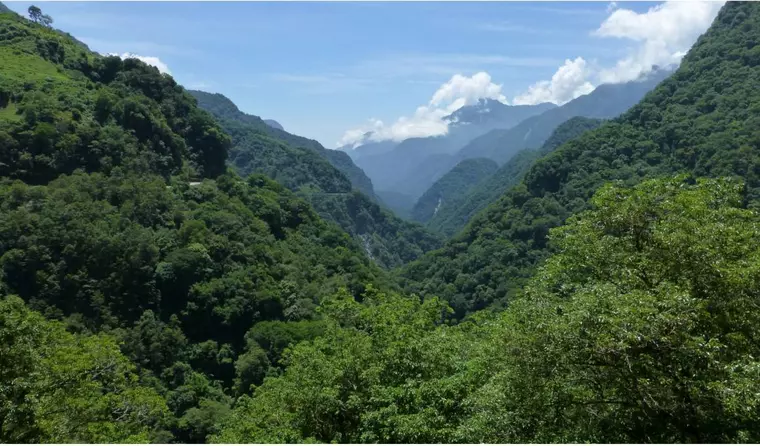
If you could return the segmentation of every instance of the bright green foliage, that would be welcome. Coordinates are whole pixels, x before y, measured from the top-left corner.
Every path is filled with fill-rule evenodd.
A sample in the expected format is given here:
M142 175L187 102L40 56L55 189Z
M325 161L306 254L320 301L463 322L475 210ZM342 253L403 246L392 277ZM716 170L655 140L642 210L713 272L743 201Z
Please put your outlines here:
M647 181L632 189L611 185L602 188L591 201L594 209L580 214L550 234L558 249L528 286L525 295L500 314L480 313L455 326L444 324L449 308L436 299L423 301L368 290L363 305L340 293L322 304L326 327L323 336L297 345L284 353L287 367L281 376L266 378L250 397L241 398L212 440L218 442L302 442L465 443L591 442L595 443L756 442L760 431L760 363L760 314L755 310L760 289L760 214L742 208L743 186L728 179L692 181L687 177Z
M106 336L84 336L69 334L61 323L46 320L39 314L28 309L17 296L0 298L0 440L4 443L123 443L155 441L168 420L169 413L165 402L154 390L138 384L133 365L121 354L114 340Z
M233 414L224 424L221 433L212 439L217 442L377 442L392 443L415 442L446 442L453 432L453 423L462 413L461 399L477 377L468 373L466 360L471 351L468 346L474 338L465 327L435 327L447 318L447 307L435 298L421 303L418 299L383 294L369 288L361 305L346 294L337 294L322 305L327 324L324 335L312 341L301 343L286 353L286 369L282 377L266 379L261 387L257 388L253 397L240 399Z
M760 218L756 212L741 209L742 185L729 180L700 180L694 185L682 178L648 181L632 189L609 186L599 191L591 202L596 209L573 218L566 225L551 232L558 251L539 272L523 299L513 303L503 317L503 332L496 350L502 352L500 371L471 399L473 417L462 425L469 442L499 442L690 443L756 442L760 437L759 363L760 315L756 309L760 286Z
M756 42L760 37L760 4L749 2L729 2L722 9L711 28L695 43L678 70L624 115L570 141L533 165L522 182L474 218L465 230L442 249L429 254L404 269L408 291L424 295L436 295L450 302L459 313L476 310L497 302L506 302L518 293L537 265L549 255L546 238L549 229L560 225L571 215L588 208L588 200L596 189L609 180L621 180L630 186L646 178L688 171L698 176L718 176L739 175L745 178L751 203L757 201L760 182L760 107L760 64Z
M122 60L117 56L101 57L93 54L69 37L57 31L32 23L13 14L0 14L0 110L13 105L15 116L6 112L0 123L0 175L24 180L29 183L46 183L62 173L70 173L79 168L108 173L120 165L134 172L167 176L187 170L194 175L214 177L224 172L229 140L208 114L196 108L193 99L171 78L136 59Z
M540 149L523 149L508 160L504 165L463 194L441 203L440 210L425 224L429 228L448 236L452 236L464 228L473 217L495 201L512 187L519 183L536 160L548 154L566 142L581 135L585 132L597 128L603 121L599 119L594 119L582 117L574 117L559 125Z
M471 188L475 187L498 169L498 165L492 160L485 158L475 158L465 160L456 165L453 169L444 175L433 184L419 199L412 210L412 218L421 223L427 223L431 218L435 217L443 205L465 196Z

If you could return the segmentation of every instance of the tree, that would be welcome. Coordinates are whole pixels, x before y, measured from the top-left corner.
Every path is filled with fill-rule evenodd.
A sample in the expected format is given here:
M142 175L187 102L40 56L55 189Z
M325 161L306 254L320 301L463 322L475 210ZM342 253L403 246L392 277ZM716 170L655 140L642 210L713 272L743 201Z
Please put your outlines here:
M45 14L40 17L39 23L47 27L51 27L51 26L54 20L48 15Z
M28 12L30 19L36 23L39 23L42 17L42 12L40 8L34 5L32 5L28 8Z
M494 369L500 371L469 399L473 418L461 424L468 442L502 443L519 442L564 443L692 443L757 442L760 422L760 361L760 314L757 310L757 297L760 293L760 218L756 212L742 208L743 184L727 180L697 180L681 178L647 181L631 189L614 186L603 187L591 200L595 209L571 218L566 226L553 230L551 236L558 249L527 288L525 297L512 302L502 321L501 335L494 338Z

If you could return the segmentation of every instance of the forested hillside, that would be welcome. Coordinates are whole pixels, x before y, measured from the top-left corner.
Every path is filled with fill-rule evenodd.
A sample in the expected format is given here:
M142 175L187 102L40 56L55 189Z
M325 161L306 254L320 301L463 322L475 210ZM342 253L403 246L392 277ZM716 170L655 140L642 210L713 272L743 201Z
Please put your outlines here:
M594 211L582 213L551 233L559 249L527 287L525 297L514 300L506 311L496 314L481 313L460 324L447 324L448 307L437 298L417 299L369 290L362 304L340 294L324 302L325 328L322 337L298 345L286 355L287 368L282 376L267 379L251 397L242 398L212 440L221 443L294 443L298 442L375 443L751 443L760 440L757 391L760 314L756 309L760 267L760 214L742 208L742 184L724 180L693 181L689 178L649 181L630 189L606 186L593 198Z
M466 194L474 187L491 175L498 169L498 165L492 160L484 158L476 158L463 161L433 184L419 199L412 210L412 218L417 222L425 223L437 215L441 207Z
M760 7L753 3L728 3L712 26L695 44L676 71L625 114L565 144L532 166L523 181L475 217L465 230L440 249L406 267L403 272L407 290L425 296L436 295L452 303L460 316L496 302L506 302L516 295L541 261L549 254L545 236L551 228L561 225L569 216L588 208L589 199L595 190L607 181L618 180L631 186L645 178L685 171L701 176L738 175L746 179L749 199L753 201L758 197L760 118L760 91L754 87L760 79L760 51L755 43L760 36Z
M54 442L202 441L231 406L233 398L275 371L283 340L313 336L319 300L342 289L359 297L368 283L386 283L359 246L339 228L320 219L310 206L280 185L258 174L245 179L225 170L230 139L172 78L137 60L99 56L63 34L12 14L0 14L0 287L3 309L0 407L1 441ZM63 326L76 335L59 336ZM48 324L38 314L61 322Z
M677 71L626 113L608 122L575 117L558 128L540 149L521 152L463 200L491 200L482 187L506 190L442 247L391 273L378 268L421 255L429 234L385 212L312 148L258 127L260 119L212 117L170 76L136 59L96 54L51 26L38 9L27 19L0 10L0 443L756 443L760 441L760 133L760 4L729 2L685 57ZM236 168L256 173L242 176L225 164L247 151L251 159ZM349 234L321 213L358 232ZM278 168L294 170L276 182Z
M253 138L254 133L261 137L267 136L288 146L292 149L302 153L307 152L315 153L327 160L347 178L355 188L371 198L375 198L374 190L371 181L361 169L356 166L348 155L342 151L326 149L316 141L286 132L281 127L273 126L256 116L246 114L240 111L235 104L226 97L220 94L213 94L195 90L188 91L198 100L199 107L209 112L222 122L226 129L229 125L236 132L246 133L246 137ZM243 157L238 161L232 160L238 168L256 170L258 166L245 167L251 163L251 149L244 144L236 144L232 151L232 155ZM312 157L297 162L301 166L316 162ZM282 167L286 165L284 161L280 160ZM250 145L257 146L254 141Z
M496 171L461 195L442 203L440 209L425 225L432 230L450 237L460 231L479 212L495 201L510 188L519 183L535 161L549 153L564 143L580 135L601 125L602 120L580 117L575 117L565 122L558 127L540 149L523 149L514 156Z
M271 128L257 117L242 113L230 100L222 95L193 91L193 95L198 98L199 106L214 114L222 127L231 137L230 161L240 174L263 173L291 189L311 204L322 217L336 223L345 231L354 237L370 258L382 267L392 268L416 259L424 253L442 246L442 240L421 226L401 219L381 207L354 183L358 191L352 191L352 183L344 173L358 171L362 178L366 178L345 153L322 148L317 142ZM371 193L371 184L368 179L364 183Z

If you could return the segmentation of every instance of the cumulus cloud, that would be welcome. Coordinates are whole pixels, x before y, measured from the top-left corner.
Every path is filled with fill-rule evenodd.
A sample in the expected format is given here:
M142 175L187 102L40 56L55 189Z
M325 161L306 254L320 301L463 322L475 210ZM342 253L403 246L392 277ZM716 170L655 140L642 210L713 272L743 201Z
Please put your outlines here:
M427 104L417 108L411 117L401 116L394 124L388 125L377 119L371 119L365 126L347 131L337 145L355 147L360 144L370 141L378 142L388 140L399 141L415 137L423 137L443 135L447 133L449 123L444 118L463 106L475 104L481 99L493 99L506 103L507 99L502 93L502 86L493 83L489 74L485 72L479 72L469 78L459 74L455 75L447 82L440 86Z
M516 97L513 102L517 105L532 105L547 102L552 102L560 105L565 103L582 95L590 93L595 88L589 80L592 71L588 68L587 63L583 58L578 57L574 60L567 59L564 64L558 69L549 81L540 81L530 86L526 92Z
M597 37L625 39L637 43L630 53L610 68L591 69L583 58L568 59L555 73L550 80L543 80L535 83L514 99L514 104L535 104L543 102L552 102L560 105L579 96L590 93L597 85L607 83L621 83L634 80L651 71L653 66L667 66L679 63L696 40L711 24L724 2L693 2L669 1L653 7L642 13L622 8L614 0L606 7L609 15L592 35Z
M651 70L652 65L665 66L679 62L696 40L711 24L724 2L690 2L671 1L655 6L641 14L628 9L615 9L612 13L593 34L594 36L627 39L639 42L639 46L629 55L616 63L614 67L602 70L599 76L600 83L616 83L630 81Z
M157 57L151 56L142 56L127 52L122 54L114 53L110 53L107 55L114 56L118 56L122 59L134 58L142 61L147 64L156 67L161 73L170 74L171 76L171 72L168 66Z

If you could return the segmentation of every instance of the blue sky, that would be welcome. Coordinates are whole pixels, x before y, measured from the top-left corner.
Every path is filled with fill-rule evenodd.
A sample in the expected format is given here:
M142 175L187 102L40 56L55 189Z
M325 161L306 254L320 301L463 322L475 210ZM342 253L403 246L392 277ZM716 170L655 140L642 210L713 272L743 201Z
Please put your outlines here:
M226 94L245 112L278 120L288 131L316 139L332 149L347 130L363 128L371 117L389 125L402 116L411 116L419 106L429 104L433 95L456 74L466 78L485 71L503 99L509 103L540 81L549 82L565 61L583 59L584 73L556 103L601 83L604 70L642 51L642 45L661 38L656 27L641 36L636 25L659 3L550 2L474 3L382 3L147 2L38 2L44 13L51 15L57 28L67 31L100 53L130 53L159 59L183 86ZM554 98L560 89L546 83L535 87L535 98ZM622 8L627 11L601 37L597 30ZM688 47L696 36L683 38L684 32L669 30L677 34L668 43ZM666 22L696 15L682 10L663 19L660 27L674 26ZM24 13L30 2L6 2L11 9ZM694 28L706 29L706 17L696 16Z

